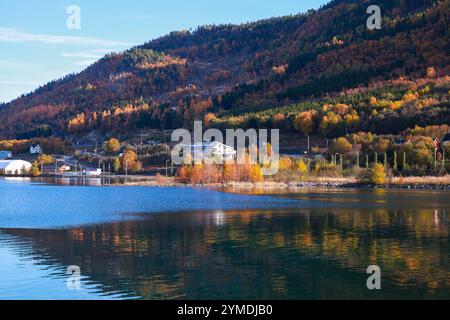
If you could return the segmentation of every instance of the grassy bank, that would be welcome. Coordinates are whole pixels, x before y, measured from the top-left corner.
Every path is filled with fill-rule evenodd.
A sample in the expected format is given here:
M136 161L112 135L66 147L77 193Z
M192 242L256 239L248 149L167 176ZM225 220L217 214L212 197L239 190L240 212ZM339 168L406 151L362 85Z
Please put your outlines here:
M240 189L265 189L269 190L286 189L323 188L373 188L406 189L441 190L450 190L450 175L439 177L396 177L389 179L386 184L376 186L376 185L359 182L355 177L340 178L328 177L322 177L311 179L305 179L301 181L281 182L268 181L264 182L235 182L204 184L198 184L180 183L175 178L149 177L140 181L124 182L128 186L144 186L167 187L171 186L184 187L214 187Z

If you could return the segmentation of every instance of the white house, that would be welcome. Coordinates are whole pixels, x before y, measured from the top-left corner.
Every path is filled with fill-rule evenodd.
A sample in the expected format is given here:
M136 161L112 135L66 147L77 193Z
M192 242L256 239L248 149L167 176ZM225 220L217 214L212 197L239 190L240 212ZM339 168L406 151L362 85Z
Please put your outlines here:
M88 170L84 171L84 174L87 176L101 176L102 174L102 170L100 169L94 169L92 170Z
M204 142L200 144L196 144L187 146L187 148L190 152L191 156L195 159L195 157L200 157L203 159L209 159L213 161L217 159L225 161L230 160L234 160L237 153L235 149L229 146L219 142L216 141L212 142Z
M28 174L32 167L32 164L26 161L20 160L0 160L0 175L24 175Z
M34 146L32 145L30 148L30 154L41 154L43 153L43 149L42 149L41 145L38 144Z
M59 169L58 167L58 171L61 172L67 172L71 170L71 167L67 165L62 165Z
M0 160L2 160L11 159L12 157L12 152L10 151L0 151Z

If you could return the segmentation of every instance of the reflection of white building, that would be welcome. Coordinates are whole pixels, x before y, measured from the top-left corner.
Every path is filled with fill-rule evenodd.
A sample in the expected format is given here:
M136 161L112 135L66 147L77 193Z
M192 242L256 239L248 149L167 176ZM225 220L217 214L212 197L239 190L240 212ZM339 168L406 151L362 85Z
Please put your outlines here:
M235 149L229 146L219 142L215 141L213 142L206 142L199 144L190 145L187 147L193 159L198 158L214 160L221 160L225 161L228 160L232 160L236 158L236 153Z
M84 174L87 176L101 176L102 174L102 170L100 169L93 169L95 170L90 170L84 171Z
M21 160L0 160L0 174L5 175L24 175L28 174L32 167L31 163Z

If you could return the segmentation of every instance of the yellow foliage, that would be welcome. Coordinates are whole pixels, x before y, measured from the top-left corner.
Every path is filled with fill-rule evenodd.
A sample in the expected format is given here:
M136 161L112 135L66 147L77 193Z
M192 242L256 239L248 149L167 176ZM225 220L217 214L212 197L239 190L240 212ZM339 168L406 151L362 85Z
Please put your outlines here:
M297 171L302 175L306 175L308 173L308 169L307 166L303 160L304 159L302 159L297 162Z
M370 179L371 183L373 183L376 185L381 185L385 184L386 180L386 169L383 164L377 163L379 164L375 164L374 168L371 170Z
M263 182L264 180L264 178L262 174L261 168L259 165L255 164L256 165L252 165L251 172L251 178L252 182Z
M110 153L115 153L119 151L121 146L121 145L118 139L112 138L106 142L105 147L106 151Z
M282 170L292 169L293 165L293 163L291 159L287 157L282 157L279 161L279 169Z
M417 100L418 96L418 94L417 93L410 92L406 93L403 97L403 101L407 102L411 102L412 101Z
M52 156L43 154L40 154L38 158L38 162L43 165L49 165L54 163L55 161Z

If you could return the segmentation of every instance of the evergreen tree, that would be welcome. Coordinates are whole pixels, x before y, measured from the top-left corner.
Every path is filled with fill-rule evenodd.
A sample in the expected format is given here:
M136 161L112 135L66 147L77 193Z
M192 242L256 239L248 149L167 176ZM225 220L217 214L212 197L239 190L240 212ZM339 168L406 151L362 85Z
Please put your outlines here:
M119 171L121 167L120 159L119 158L115 158L113 166L115 174L116 172L116 175Z
M395 151L394 154L394 164L393 168L396 172L398 169L398 162L397 155L397 151Z

